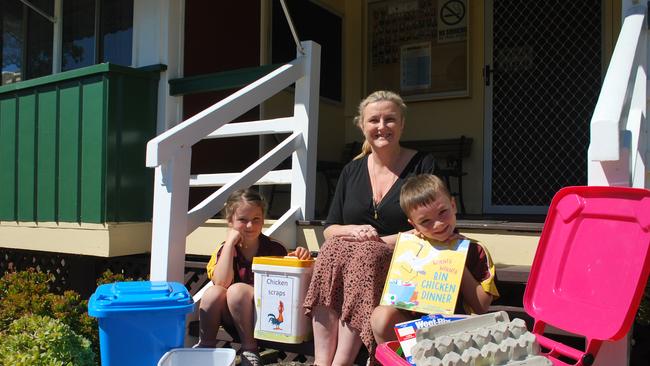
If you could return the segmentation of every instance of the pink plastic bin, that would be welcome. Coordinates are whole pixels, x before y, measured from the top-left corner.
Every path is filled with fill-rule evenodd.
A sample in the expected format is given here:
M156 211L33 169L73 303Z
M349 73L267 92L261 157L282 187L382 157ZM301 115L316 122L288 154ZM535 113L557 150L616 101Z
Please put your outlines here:
M376 349L375 356L378 361L383 365L388 366L410 366L412 365L402 357L398 355L396 351L397 351L400 346L399 341L391 341L385 343L379 344Z
M556 358L561 355L577 361L574 365L590 365L604 340L619 340L629 331L639 305L650 270L650 190L616 187L568 187L559 191L554 197L550 207L532 266L523 301L526 312L536 320L533 330L542 346L550 350L546 355L556 365L568 365ZM583 336L587 339L587 350L583 352L544 337L543 332L546 324Z
M552 361L555 366L587 366L592 364L603 341L620 339L629 331L643 294L650 270L650 190L620 187L591 187L567 187L560 190L552 200L532 266L523 301L526 312L535 319L533 331L545 351L544 355ZM545 337L543 333L546 324L583 336L587 339L586 351L581 351ZM375 357L384 365L410 366L407 361L396 354L399 342L388 342L378 346ZM560 355L576 361L570 364L559 360Z

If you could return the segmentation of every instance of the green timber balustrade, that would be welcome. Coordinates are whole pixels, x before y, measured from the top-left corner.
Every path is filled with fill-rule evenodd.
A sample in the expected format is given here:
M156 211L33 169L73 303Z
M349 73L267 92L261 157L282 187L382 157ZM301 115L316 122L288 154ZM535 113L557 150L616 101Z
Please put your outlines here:
M145 166L146 142L156 135L157 93L160 71L165 69L164 65L138 69L109 64L100 64L92 66L0 87L0 221L35 222L70 222L87 223L151 221L153 172Z

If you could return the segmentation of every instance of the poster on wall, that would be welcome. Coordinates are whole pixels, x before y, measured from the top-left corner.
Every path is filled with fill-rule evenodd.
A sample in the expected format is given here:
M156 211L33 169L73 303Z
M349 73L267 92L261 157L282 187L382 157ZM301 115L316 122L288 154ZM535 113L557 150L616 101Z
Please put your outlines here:
M430 43L419 43L410 45L402 46L401 50L400 65L400 88L402 91L422 89L428 89L431 85L431 50Z
M367 86L368 92L383 89L393 90L402 94L406 100L420 100L469 96L468 72L469 0L368 0L368 71Z

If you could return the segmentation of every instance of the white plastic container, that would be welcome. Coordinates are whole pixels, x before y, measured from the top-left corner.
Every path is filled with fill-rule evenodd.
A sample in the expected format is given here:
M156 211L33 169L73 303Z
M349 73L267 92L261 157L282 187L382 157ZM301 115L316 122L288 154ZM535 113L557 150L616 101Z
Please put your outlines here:
M169 351L163 355L158 363L158 366L186 366L190 365L213 366L235 366L236 350L224 348L177 348Z
M301 260L294 257L254 257L252 267L255 279L255 301L257 316L254 334L255 338L278 342L295 344L310 340L312 336L310 318L304 315L303 303L310 283L314 260Z

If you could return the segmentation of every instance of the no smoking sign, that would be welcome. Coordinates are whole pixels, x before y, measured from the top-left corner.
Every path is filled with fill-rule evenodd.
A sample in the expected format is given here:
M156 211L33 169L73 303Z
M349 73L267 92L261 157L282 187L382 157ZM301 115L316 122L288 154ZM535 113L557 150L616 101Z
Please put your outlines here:
M456 25L460 23L464 20L466 9L464 2L460 0L450 0L443 3L440 10L440 17L442 22L447 25L451 26Z
M438 16L437 27L437 39L438 43L446 43L466 40L467 28L467 0L439 0L437 3Z

